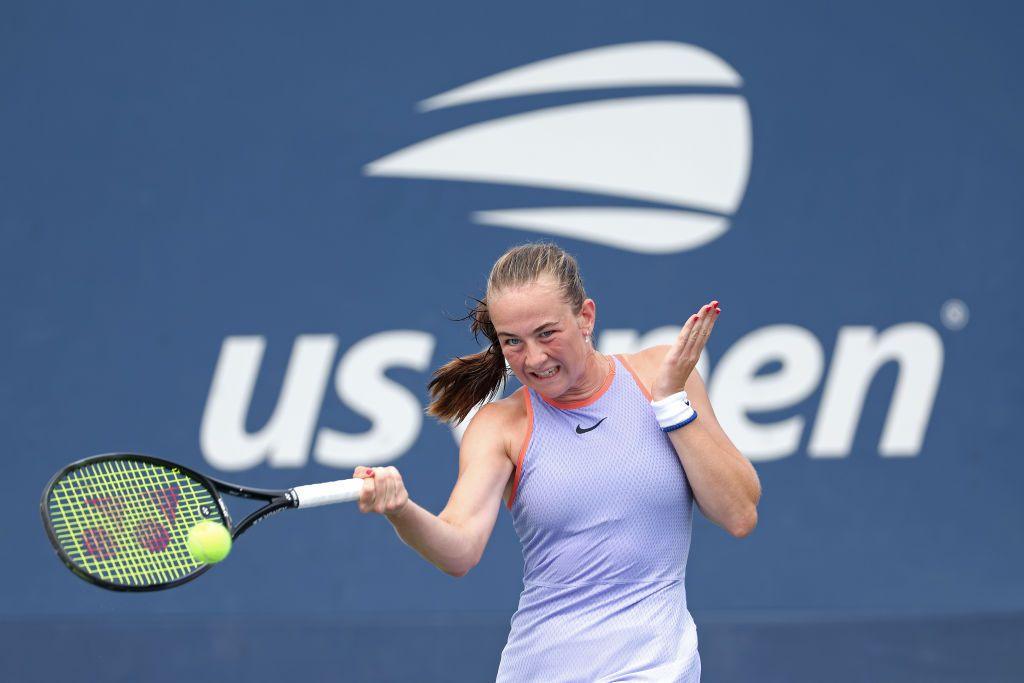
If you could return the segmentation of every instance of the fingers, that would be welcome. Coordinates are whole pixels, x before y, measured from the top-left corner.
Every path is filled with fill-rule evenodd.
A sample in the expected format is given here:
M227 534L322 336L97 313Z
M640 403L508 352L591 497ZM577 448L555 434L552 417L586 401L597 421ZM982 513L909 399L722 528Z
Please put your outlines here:
M355 468L353 477L364 479L363 487L358 501L358 505L361 512L365 513L371 511L377 493L377 489L374 470L371 468L360 466Z
M395 483L393 477L382 476L379 481L383 485L383 489L378 497L378 501L373 510L380 514L386 513L391 502L394 498Z
M680 338L684 337L689 338L696 329L702 332L709 327L707 325L712 325L721 312L718 300L714 300L703 306L696 314L690 316L680 332ZM692 334L683 334L687 332Z
M387 515L396 513L402 509L408 500L408 495L406 491L399 471L394 467L383 467L371 468L360 466L354 470L354 477L364 479L363 488L358 503L360 511L365 513L370 512Z
M705 305L695 314L691 316L681 331L679 336L682 343L681 356L686 357L699 356L706 343L708 338L721 311L718 306L719 302L715 300Z
M395 514L403 509L408 500L408 495L399 471L393 466L383 468L383 474L389 485L388 493L381 513L387 515L391 515Z
M694 338L695 343L702 349L706 343L719 313L718 305L718 301L713 301L701 308L700 314L700 323Z
M679 336L678 334L679 339L688 339L690 333L699 322L699 315L695 314L690 316L680 331Z
M701 308L702 324L700 329L702 337L706 339L710 334L711 330L714 326L720 311L718 307L718 301L713 301Z

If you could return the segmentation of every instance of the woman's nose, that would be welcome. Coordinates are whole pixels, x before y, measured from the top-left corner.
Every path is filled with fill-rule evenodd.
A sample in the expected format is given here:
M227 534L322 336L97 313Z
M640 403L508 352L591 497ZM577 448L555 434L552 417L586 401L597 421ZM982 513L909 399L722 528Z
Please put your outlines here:
M526 360L528 369L535 371L538 370L543 369L543 365L546 359L546 354L543 349L535 346L533 347L527 346Z

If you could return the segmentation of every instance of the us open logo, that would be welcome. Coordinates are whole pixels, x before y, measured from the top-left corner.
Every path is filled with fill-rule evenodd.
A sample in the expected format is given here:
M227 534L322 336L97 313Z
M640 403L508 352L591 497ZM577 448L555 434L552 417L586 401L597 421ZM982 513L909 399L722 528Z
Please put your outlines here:
M502 98L586 90L675 87L708 89L714 92L654 94L608 98L544 108L477 123L424 140L365 165L364 173L370 176L458 180L574 191L594 196L593 204L528 208L490 208L472 213L471 220L482 225L510 228L587 241L638 253L663 254L695 249L725 234L744 194L751 164L751 121L746 99L736 91L743 83L738 73L719 57L697 46L674 42L640 42L601 47L550 58L498 73L421 101L417 107L424 112Z
M597 93L598 99L540 108L472 124L416 143L370 163L363 169L367 175L492 183L573 193L565 205L523 208L482 207L471 215L477 224L562 236L647 255L678 253L705 245L725 233L745 191L751 163L751 122L739 75L718 57L696 46L670 42L645 42L602 47L529 64L445 92L419 103L422 112L505 98L584 91ZM916 457L921 452L941 379L945 353L941 335L925 322L904 322L880 330L870 325L844 325L835 334L831 353L813 331L793 324L771 324L748 332L732 344L710 370L706 353L696 368L707 381L717 417L740 451L755 463L789 457L804 448L809 458L831 460L850 457L874 377L890 361L901 367L876 450L884 458ZM406 454L420 435L424 413L420 396L387 375L392 367L428 373L439 340L432 332L412 329L378 330L341 351L338 334L301 334L296 337L272 415L259 429L250 432L247 421L268 340L266 335L234 335L223 341L200 426L200 445L206 461L221 470L237 471L265 464L274 468L300 468L312 461L333 468L386 464ZM629 353L675 339L678 325L643 330L628 327L604 329L597 343L603 353ZM350 434L319 421L331 380L338 401L372 423L368 431ZM793 410L820 395L814 415L794 414L768 421L753 419L753 414ZM965 305L957 300L942 309L950 329L966 320ZM770 375L760 372L769 362L782 365ZM468 420L451 429L459 441Z

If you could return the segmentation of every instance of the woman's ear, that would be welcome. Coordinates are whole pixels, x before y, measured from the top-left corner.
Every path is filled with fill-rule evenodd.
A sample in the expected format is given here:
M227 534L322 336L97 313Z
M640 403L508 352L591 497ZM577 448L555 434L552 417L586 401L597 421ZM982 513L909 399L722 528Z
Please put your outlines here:
M596 320L596 303L588 297L583 303L577 316L577 323L584 332L592 336Z

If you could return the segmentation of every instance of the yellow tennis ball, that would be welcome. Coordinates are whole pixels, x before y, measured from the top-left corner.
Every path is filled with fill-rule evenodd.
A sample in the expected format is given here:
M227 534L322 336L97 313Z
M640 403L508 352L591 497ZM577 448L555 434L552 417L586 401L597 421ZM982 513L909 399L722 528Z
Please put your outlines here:
M217 563L226 558L231 549L232 541L231 536L226 527L219 523L211 520L204 520L190 530L187 543L189 551L197 561L210 564Z

